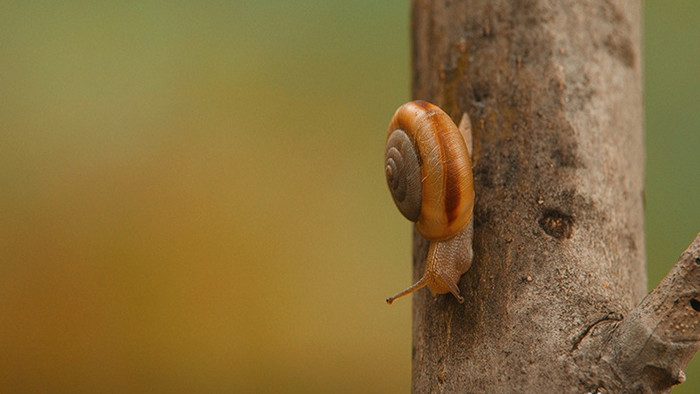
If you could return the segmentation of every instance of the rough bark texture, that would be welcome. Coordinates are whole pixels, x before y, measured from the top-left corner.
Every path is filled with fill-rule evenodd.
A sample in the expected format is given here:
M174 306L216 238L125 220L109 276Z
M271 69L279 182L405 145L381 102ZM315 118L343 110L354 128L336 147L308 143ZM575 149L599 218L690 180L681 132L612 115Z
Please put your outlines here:
M466 111L473 122L476 202L473 266L460 280L460 289L466 300L461 306L452 296L441 296L434 302L427 290L414 294L413 387L415 392L512 392L660 391L683 380L681 370L696 351L700 329L698 325L698 249L689 250L684 265L694 268L692 275L680 269L676 277L693 277L682 286L667 277L667 290L649 296L635 309L646 293L643 211L644 175L641 38L641 2L625 0L509 1L479 0L468 1L416 0L413 6L413 96L439 105L457 122ZM414 234L414 276L421 276L428 243ZM676 325L684 323L683 333L673 334Z

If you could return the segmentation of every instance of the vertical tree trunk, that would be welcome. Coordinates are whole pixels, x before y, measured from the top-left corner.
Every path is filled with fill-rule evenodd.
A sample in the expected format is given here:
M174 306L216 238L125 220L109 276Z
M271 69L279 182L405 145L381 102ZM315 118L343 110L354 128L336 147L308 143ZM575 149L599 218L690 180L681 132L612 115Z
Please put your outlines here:
M441 296L435 302L427 291L415 293L413 308L413 387L415 392L582 392L598 390L663 390L683 380L681 368L686 364L673 361L682 354L688 361L698 346L697 289L676 288L680 303L657 297L655 307L637 305L646 293L643 209L644 205L641 21L641 1L569 0L565 1L415 0L413 6L413 96L439 104L457 123L465 111L472 118L474 138L475 215L474 262L459 284L466 301L460 306L453 297ZM653 315L663 302L671 313L689 319L685 348L657 361L645 341L676 344L672 326L665 337L648 325L668 320L668 314ZM414 238L414 276L421 275L428 243L416 234ZM691 277L699 249L695 243L686 256L687 269L679 268L678 277ZM635 343L639 354L627 352Z

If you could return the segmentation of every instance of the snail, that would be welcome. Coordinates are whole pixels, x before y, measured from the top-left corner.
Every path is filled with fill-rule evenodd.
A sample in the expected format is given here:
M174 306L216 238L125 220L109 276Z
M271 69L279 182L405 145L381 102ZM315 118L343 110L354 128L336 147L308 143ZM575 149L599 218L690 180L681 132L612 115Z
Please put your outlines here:
M414 223L419 234L430 242L424 273L417 282L405 290L386 300L388 304L423 287L427 287L435 298L437 294L451 293L461 304L464 300L458 286L459 278L470 268L472 260L473 213L474 197L472 167L470 158L471 142L471 129L469 119L465 112L459 129L448 115L438 107L425 101L412 101L401 106L396 112L389 125L385 153L385 165L386 179L393 199L400 212L408 219Z

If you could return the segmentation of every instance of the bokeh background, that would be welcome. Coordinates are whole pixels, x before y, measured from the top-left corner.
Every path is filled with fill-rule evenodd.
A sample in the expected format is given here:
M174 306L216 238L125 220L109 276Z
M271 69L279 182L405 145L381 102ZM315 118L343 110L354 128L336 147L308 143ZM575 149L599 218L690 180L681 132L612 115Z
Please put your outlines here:
M408 392L410 388L411 340L410 300L387 307L383 300L410 282L410 226L397 212L387 192L382 167L385 126L394 110L410 98L409 2L357 1L43 2L0 1L0 392ZM691 0L667 2L647 0L644 25L647 156L647 245L650 288L655 286L700 229L700 2ZM688 381L677 392L700 391L700 361L687 368Z

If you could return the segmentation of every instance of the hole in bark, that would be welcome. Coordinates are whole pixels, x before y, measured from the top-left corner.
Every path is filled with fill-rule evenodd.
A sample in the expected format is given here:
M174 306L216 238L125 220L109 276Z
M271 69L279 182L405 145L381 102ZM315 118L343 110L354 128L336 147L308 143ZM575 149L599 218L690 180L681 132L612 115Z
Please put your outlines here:
M696 311L699 311L700 313L700 301L696 299L691 299L690 302L691 307Z
M574 222L574 218L557 210L547 210L539 220L538 223L543 230L549 235L558 239L571 238L572 234L572 229Z

